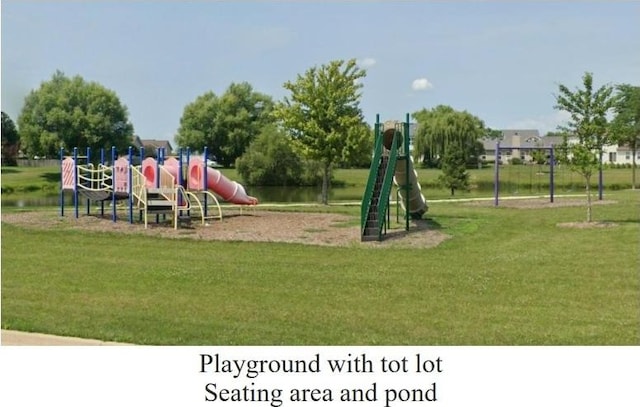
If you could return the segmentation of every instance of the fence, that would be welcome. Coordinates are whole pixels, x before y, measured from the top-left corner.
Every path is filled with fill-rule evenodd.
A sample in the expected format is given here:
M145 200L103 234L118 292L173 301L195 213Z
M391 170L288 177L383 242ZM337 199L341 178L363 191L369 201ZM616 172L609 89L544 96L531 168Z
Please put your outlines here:
M60 166L60 159L41 159L37 160L33 159L17 159L17 166L22 167L39 167Z

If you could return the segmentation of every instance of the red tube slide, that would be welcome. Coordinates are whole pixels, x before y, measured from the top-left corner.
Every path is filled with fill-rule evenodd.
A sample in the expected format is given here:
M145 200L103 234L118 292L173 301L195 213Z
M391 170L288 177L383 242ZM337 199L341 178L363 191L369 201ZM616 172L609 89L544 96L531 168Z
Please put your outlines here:
M210 189L224 200L235 204L246 205L254 205L258 204L257 198L249 196L242 185L225 177L221 172L215 169L205 166L202 159L193 157L190 161L188 171L188 183L189 189L199 190ZM204 185L204 171L206 170L207 184L205 189Z
M148 157L143 160L141 164L141 171L146 181L146 188L152 188L156 186L156 181L157 173L156 175L157 167L157 163L154 158Z

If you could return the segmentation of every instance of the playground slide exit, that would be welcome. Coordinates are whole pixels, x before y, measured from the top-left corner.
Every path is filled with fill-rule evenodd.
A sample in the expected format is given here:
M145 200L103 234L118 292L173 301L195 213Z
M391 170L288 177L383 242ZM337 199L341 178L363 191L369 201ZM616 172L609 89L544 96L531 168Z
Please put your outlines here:
M428 207L424 196L421 191L421 187L417 179L417 173L414 168L413 159L409 154L408 170L409 168L409 182L411 187L407 197L406 180L407 180L406 173L407 166L406 161L407 157L404 156L398 157L394 175L394 181L399 188L400 202L404 210L408 210L410 216L414 219L420 219L423 214L427 211Z
M198 191L203 190L210 190L217 194L225 201L241 205L257 205L259 199L249 196L242 185L225 177L221 172L215 169L205 166L203 160L197 157L193 157L190 161L188 169L188 185L189 189ZM147 158L142 163L142 171L146 179L147 186L153 186L156 182L156 160L152 158ZM175 158L171 157L164 162L163 168L167 170L177 181L180 163ZM206 180L207 184L205 189L204 182L205 180L204 173L206 169Z
M189 189L202 190L204 182L204 170L206 173L207 189L211 190L218 195L224 200L235 204L244 205L258 205L258 199L254 197L249 196L242 185L225 177L221 172L213 168L207 167L202 159L196 158L190 160L188 171L188 183Z

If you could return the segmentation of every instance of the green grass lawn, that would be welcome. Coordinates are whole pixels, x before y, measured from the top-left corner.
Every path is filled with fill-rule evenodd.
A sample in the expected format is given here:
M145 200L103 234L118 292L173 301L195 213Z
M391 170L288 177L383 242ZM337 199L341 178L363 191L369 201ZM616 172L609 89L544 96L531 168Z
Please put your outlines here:
M2 167L2 194L16 198L50 195L55 195L59 192L60 182L60 169L56 167ZM548 167L543 167L524 165L506 165L501 168L500 177L500 192L501 196L543 195L549 192L549 178ZM337 169L334 173L335 185L332 197L333 202L352 201L354 196L360 196L365 189L368 176L368 169ZM457 192L454 198L469 198L493 196L494 168L489 168L469 169L471 188L470 192ZM442 171L435 169L417 169L418 180L427 199L442 199L451 198L450 191L438 185L438 177ZM584 189L583 181L579 176L559 167L555 173L556 194L571 193L582 193ZM626 189L631 187L631 168L623 169L606 169L603 176L606 191ZM233 180L242 181L234 168L220 169L224 175ZM597 187L597 176L592 181L594 191Z
M2 223L2 328L147 344L184 345L259 345L273 344L354 345L528 345L640 345L640 276L639 272L640 222L638 191L619 191L607 195L618 203L594 207L594 220L617 223L615 227L582 229L557 227L558 223L584 220L584 207L517 209L471 206L458 203L432 203L428 215L433 227L453 236L433 249L335 248L294 244L198 241L60 230L33 230ZM357 221L358 208L336 208L343 213L351 213Z

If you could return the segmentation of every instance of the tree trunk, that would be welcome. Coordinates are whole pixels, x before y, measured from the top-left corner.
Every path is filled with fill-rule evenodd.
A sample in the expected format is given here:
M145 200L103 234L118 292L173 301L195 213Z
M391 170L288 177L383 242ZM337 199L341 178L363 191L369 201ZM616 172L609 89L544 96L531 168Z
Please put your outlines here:
M329 182L330 181L331 169L331 165L328 163L324 163L323 173L322 188L321 197L323 206L324 205L328 205Z
M586 185L587 205L587 222L592 222L592 200L591 195L590 180L591 176L587 176L585 177L586 181Z
M451 188L451 196L454 196L455 188Z

